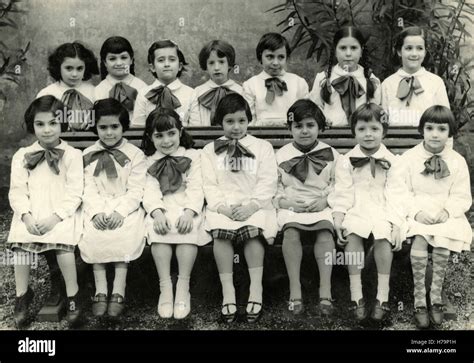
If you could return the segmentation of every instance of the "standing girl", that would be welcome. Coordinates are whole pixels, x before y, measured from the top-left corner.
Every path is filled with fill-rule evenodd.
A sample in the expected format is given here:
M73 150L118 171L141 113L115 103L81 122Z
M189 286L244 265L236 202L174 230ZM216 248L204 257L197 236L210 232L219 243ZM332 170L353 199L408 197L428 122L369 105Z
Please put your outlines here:
M288 125L293 137L293 142L279 149L276 154L279 175L278 192L273 201L278 211L278 226L284 232L282 248L290 284L289 310L296 315L304 311L300 281L300 273L302 254L301 236L305 235L305 239L314 242L314 253L318 266L320 278L320 287L319 292L321 312L325 315L331 315L333 311L331 289L331 282L332 264L327 264L325 260L327 253L332 254L335 247L333 220L330 207L327 202L327 197L334 187L334 168L339 152L322 142L318 141L318 133L326 128L325 117L316 104L309 100L305 99L296 101L290 108L288 112Z
M223 300L221 315L226 322L234 321L237 309L233 279L233 268L234 246L243 244L244 254L249 268L250 282L250 293L246 310L248 322L254 322L259 318L262 311L262 282L265 238L274 238L277 231L275 210L272 205L272 199L276 193L277 183L277 167L273 148L270 143L247 134L247 127L252 118L250 109L244 98L238 94L229 94L222 99L216 109L216 120L223 128L224 136L205 146L202 153L202 170L204 194L207 202L206 217L206 230L210 231L214 239L214 253L222 286Z
M124 309L126 280L128 263L140 257L144 247L144 212L140 205L143 195L146 176L146 161L143 152L124 138L123 133L129 128L129 114L125 107L117 100L109 98L95 102L94 108L96 120L92 130L98 135L99 140L83 152L85 186L83 199L84 231L79 246L83 260L87 263L93 264L96 292L93 300L92 311L95 316L103 316L107 310L109 316L118 317ZM112 294L108 300L106 269L106 263L114 263L115 275Z
M148 115L156 108L167 108L175 110L183 120L187 121L190 102L194 91L191 87L183 84L179 79L187 64L184 55L176 43L170 40L162 40L152 44L148 51L148 61L151 72L156 79L154 83L142 89L139 93L135 104L134 117L132 121L132 127L141 127L145 126L145 122Z
M192 148L192 138L184 129L178 114L174 110L166 109L155 110L148 116L143 141L143 148L148 156L147 161L148 171L143 204L147 214L146 225L148 240L160 279L160 296L158 304L158 313L163 318L169 318L173 316L177 319L185 318L190 312L190 304L189 281L199 245L203 245L210 242L211 238L204 230L202 226L202 213L204 201L200 163L200 153ZM170 275L170 267L174 246L178 262L179 272L175 299L173 299L173 288Z
M317 74L309 98L317 104L323 111L329 126L333 127L348 126L351 115L356 108L367 102L381 103L380 81L372 72L368 66L367 53L365 46L366 41L361 31L351 25L340 29L335 33L333 41L333 48L331 52L326 70ZM333 64L335 58L337 65Z
M237 83L229 78L229 73L235 64L235 51L231 44L221 40L213 40L205 45L201 50L199 54L199 62L202 70L207 71L210 78L207 82L197 87L191 102L188 124L190 126L205 126L216 125L215 120L215 111L218 103L224 96L232 92L242 94L242 87Z
M361 271L365 257L363 240L373 238L375 259L378 275L377 295L371 318L379 322L389 310L389 283L393 252L401 248L400 226L403 220L403 206L399 207L400 193L404 191L404 184L400 169L396 164L396 158L381 142L388 128L387 116L379 105L371 103L360 106L351 116L351 130L357 143L353 149L338 159L335 176L336 180L334 192L327 199L333 210L334 224L338 238L338 244L345 249L346 261L363 261L348 264L352 305L349 309L353 311L356 321L363 321L367 316L369 311L362 293Z
M435 324L440 324L443 320L443 306L441 293L450 251L456 252L469 251L472 238L472 230L465 214L471 206L472 201L469 170L465 159L450 147L447 147L448 138L452 137L456 131L454 115L447 107L437 105L429 108L422 114L418 128L423 137L424 141L401 156L401 162L404 167L409 194L407 202L408 210L408 237L414 237L411 250L411 260L414 283L415 322L418 328L428 328L430 320ZM430 310L428 316L425 282L429 245L433 247L432 255L433 263L433 274L430 292Z
M91 110L95 100L94 91L94 87L91 83L87 82L94 75L99 74L97 60L92 51L88 49L78 42L61 44L48 58L48 68L50 75L56 82L44 88L38 93L37 98L47 95L52 95L63 102L68 112L66 114L70 127L75 130L83 130L89 127L93 121Z
M450 107L445 85L442 78L428 71L423 67L429 58L426 49L426 34L424 30L416 26L406 28L396 36L395 49L397 55L394 59L396 65L401 65L401 67L397 72L386 78L382 84L382 106L389 114L391 126L411 126L418 127L421 116L426 109L434 105L442 105L449 108Z
M132 119L135 102L139 90L147 86L145 82L135 76L134 52L130 43L127 39L119 36L114 36L109 38L104 42L100 51L100 70L102 81L95 89L95 96L96 100L108 98L113 98L119 100L125 107L129 111L130 119Z
M61 140L59 134L67 129L67 123L59 123L58 112L63 112L64 105L53 96L44 96L34 100L25 113L25 122L28 133L35 133L37 141L30 146L18 149L12 160L11 181L9 195L10 204L14 212L7 245L15 254L28 253L39 253L52 250L56 252L57 261L65 281L68 299L67 318L70 323L76 322L80 312L77 298L78 288L74 250L81 232L81 226L76 212L81 203L81 198L83 191L83 173L81 152ZM30 265L14 264L15 273L16 293L14 316L17 327L22 328L27 319L27 311L34 294L28 285L30 270Z

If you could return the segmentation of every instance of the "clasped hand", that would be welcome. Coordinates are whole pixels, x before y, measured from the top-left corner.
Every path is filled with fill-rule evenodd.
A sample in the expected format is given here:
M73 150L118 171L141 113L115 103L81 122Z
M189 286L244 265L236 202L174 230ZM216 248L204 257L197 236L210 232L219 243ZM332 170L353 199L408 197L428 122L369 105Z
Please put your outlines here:
M225 215L229 218L236 221L245 221L249 218L256 212L257 212L259 208L255 203L251 202L251 203L245 205L241 205L221 206L218 208L218 212Z
M30 213L23 215L23 220L29 233L35 235L43 235L47 233L53 229L60 221L61 223L61 218L57 214L53 214L50 216L36 221Z
M415 216L415 221L419 222L420 223L429 225L433 224L444 223L448 220L449 216L449 213L444 209L443 208L437 215L433 217L428 213L422 210L418 212Z
M99 230L104 230L108 229L113 230L121 227L124 221L124 217L118 212L115 211L108 216L104 213L99 213L94 216L92 220L94 227Z

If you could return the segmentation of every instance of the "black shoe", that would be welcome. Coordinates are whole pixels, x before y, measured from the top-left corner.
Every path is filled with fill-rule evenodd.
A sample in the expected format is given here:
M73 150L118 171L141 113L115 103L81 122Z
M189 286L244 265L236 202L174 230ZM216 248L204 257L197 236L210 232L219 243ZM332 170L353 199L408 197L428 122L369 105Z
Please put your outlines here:
M117 293L115 293L111 295L108 306L107 313L110 317L115 318L119 317L122 313L125 307L125 300L123 296Z
M442 322L444 318L444 306L441 304L434 304L431 306L430 313L430 317L432 322L436 325L440 325Z
M237 307L236 304L232 303L226 303L228 304L223 304L222 306L220 318L221 321L228 324L233 323L236 319L237 315ZM230 306L234 306L236 309L233 313L230 313ZM227 313L223 312L226 311Z
M353 312L353 315L355 319L359 322L360 322L366 319L368 314L365 301L362 297L362 299L360 299L358 303L354 301L351 302L351 307L350 305L349 310Z
M15 323L17 328L20 329L24 328L26 322L28 317L28 308L32 301L34 296L33 290L28 286L27 292L21 296L15 298L14 317Z
M371 317L373 320L381 322L385 316L390 310L388 303L388 302L379 303L381 302L377 299L372 312Z
M68 297L67 300L67 312L66 319L70 325L75 325L79 320L82 310L79 304L79 293L76 293L76 295L72 297Z
M429 315L428 312L427 308L423 306L419 307L415 307L415 314L414 312L415 322L418 329L425 329L429 327L430 323Z

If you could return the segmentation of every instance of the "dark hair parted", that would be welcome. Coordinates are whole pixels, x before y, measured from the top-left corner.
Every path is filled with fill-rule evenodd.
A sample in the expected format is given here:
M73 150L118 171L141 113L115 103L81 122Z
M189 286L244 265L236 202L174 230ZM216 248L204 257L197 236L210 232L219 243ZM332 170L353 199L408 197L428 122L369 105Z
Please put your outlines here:
M228 114L231 114L240 111L244 111L247 117L249 124L252 120L252 114L248 103L242 95L235 93L231 93L222 98L218 104L216 108L215 115L215 123L222 126L223 118Z
M117 100L113 98L107 98L95 102L93 108L94 114L94 121L90 130L97 134L97 126L100 121L101 117L106 116L117 116L122 127L123 133L129 129L130 123L129 114L127 109Z
M401 50L403 46L405 38L409 36L420 36L424 39L426 53L425 57L422 63L422 66L427 66L430 61L430 55L426 47L427 41L427 35L425 31L421 27L415 26L404 28L404 29L395 36L395 40L393 52L393 56L392 61L395 66L402 66L401 58L398 54Z
M385 136L387 132L389 124L388 121L389 120L388 115L381 106L374 103L364 103L355 110L351 116L350 124L353 137L355 134L355 129L357 122L361 121L368 122L374 120L381 123L383 127L383 135Z
M439 105L434 105L425 110L420 119L418 130L421 135L423 135L424 127L426 123L445 124L449 124L449 137L455 136L458 130L457 122L453 113L450 109L445 106Z
M319 130L322 131L327 127L326 119L323 113L319 107L315 103L308 99L301 99L294 102L287 112L287 123L289 128L291 128L291 124L294 122L298 123L299 122L306 118L313 118L317 122Z
M179 48L177 44L170 40L161 40L153 43L148 50L148 63L152 65L154 64L155 56L155 51L158 49L168 48L172 48L176 49L179 62L182 64L182 68L177 72L177 78L181 77L182 72L187 70L184 66L188 65L182 52ZM151 72L156 79L157 77L156 72Z
M187 133L183 126L180 116L173 109L163 108L158 108L151 112L147 118L141 146L146 156L152 155L157 151L153 141L152 136L154 132L164 132L174 128L178 129L181 133L180 140L180 145L187 149L191 148L194 144L194 142L191 135Z
M287 58L289 58L291 53L291 49L289 43L285 37L278 33L265 33L261 38L256 48L256 54L257 58L260 63L262 62L262 54L264 50L274 51L282 47L285 47L286 53Z
M34 122L36 114L42 112L51 112L56 118L60 115L57 113L65 113L65 107L62 102L51 95L46 95L48 96L43 96L36 99L31 103L25 112L24 117L24 121L26 129L28 133L35 134L34 129ZM68 123L64 114L60 117L61 132L67 131L68 127Z
M57 81L61 81L61 65L65 58L80 58L85 64L83 80L89 80L94 75L99 74L99 71L96 58L93 52L80 43L76 41L72 43L65 43L59 46L48 58L48 70L52 78Z
M100 53L100 70L101 78L104 80L108 73L107 69L105 65L106 58L108 53L115 54L120 54L127 51L132 61L129 71L132 75L135 75L135 71L134 69L135 65L134 60L134 52L130 43L126 38L119 36L113 36L105 40L101 48Z
M202 70L207 71L207 61L212 51L216 51L218 57L221 58L226 57L230 70L230 68L234 67L235 63L235 50L233 46L227 42L222 40L214 40L207 43L201 50L199 54L199 63Z
M364 69L364 76L367 82L366 93L367 100L373 99L376 86L373 79L371 79L372 71L369 64L367 51L366 48L366 39L360 30L352 26L346 26L341 28L334 34L333 43L328 62L328 66L325 72L326 74L326 79L321 86L321 97L325 103L329 104L331 103L330 98L331 94L330 89L331 86L330 79L333 67L337 62L335 51L340 40L347 37L355 38L359 43L361 47L361 56L359 63Z

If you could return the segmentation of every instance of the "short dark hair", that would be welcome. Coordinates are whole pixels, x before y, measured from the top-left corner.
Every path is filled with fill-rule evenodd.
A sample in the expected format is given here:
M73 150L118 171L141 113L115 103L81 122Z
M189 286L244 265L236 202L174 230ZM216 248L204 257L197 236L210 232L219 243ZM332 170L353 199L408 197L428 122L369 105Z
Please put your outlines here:
M107 69L105 65L105 61L108 53L117 54L124 52L128 52L132 60L129 71L133 75L135 75L135 71L134 69L135 65L134 58L134 52L130 43L126 38L119 36L113 36L105 40L101 48L100 53L100 70L101 78L104 80L108 73Z
M117 100L113 98L107 98L95 102L93 108L94 114L94 119L90 130L97 134L97 126L99 122L101 117L106 116L117 116L124 132L128 130L130 125L129 113L122 103Z
M148 50L148 55L147 59L149 64L153 64L155 59L155 51L158 49L168 48L172 48L176 49L179 61L182 65L182 69L177 72L177 78L181 77L182 72L188 70L184 66L188 64L185 59L184 55L179 48L177 44L170 40L160 40L162 41L157 41L152 44ZM156 72L151 72L156 79L157 77Z
M274 51L282 47L285 47L286 53L287 58L290 57L291 51L290 45L285 37L278 33L266 33L260 39L256 49L256 55L259 62L262 62L262 54L264 50Z
M252 114L248 103L242 95L235 93L231 93L222 98L219 102L216 108L215 115L215 123L222 126L223 119L227 114L231 114L240 111L244 111L250 124L252 120Z
M99 71L96 58L93 52L80 43L76 41L72 43L65 43L59 46L48 58L48 70L52 78L57 81L61 81L61 65L66 57L75 58L77 57L85 63L85 68L83 80L89 80L94 75L99 74Z
M191 148L194 144L191 135L188 134L184 128L179 115L175 110L166 108L160 108L152 111L147 118L141 146L146 156L152 155L157 151L152 139L152 136L155 131L162 132L175 128L177 128L181 132L180 145L187 149Z
M424 127L426 123L445 124L449 124L449 137L454 136L457 132L457 123L454 115L452 111L448 107L440 105L434 105L425 110L422 115L418 126L418 130L421 135L423 134Z
M405 28L397 34L395 35L395 39L393 56L392 61L395 66L401 66L401 59L398 55L398 51L400 51L404 43L405 38L409 36L420 36L424 39L426 53L425 57L422 63L423 66L427 66L430 61L430 55L427 48L427 32L422 28L418 26L411 26Z
M235 50L233 46L229 43L225 41L221 40L214 40L207 43L201 50L199 54L199 63L202 70L207 71L207 61L212 51L216 51L218 57L222 58L226 56L229 67L233 67L235 64Z
M351 116L350 121L351 131L353 136L355 136L355 128L358 121L370 122L370 121L374 120L381 123L383 127L383 135L385 136L387 132L388 128L388 115L381 106L374 103L364 103L355 110Z
M24 117L24 121L26 129L28 133L34 134L34 120L37 113L44 112L51 112L57 118L57 112L65 112L65 106L62 102L51 95L47 95L38 98L33 101L29 106L25 112ZM65 117L63 117L60 123L61 127L61 132L67 131L68 127L68 123Z
M289 109L287 113L287 124L290 129L293 122L300 122L306 118L314 118L318 125L319 130L322 131L327 127L326 119L323 113L319 107L312 101L308 99L300 99L293 103Z

